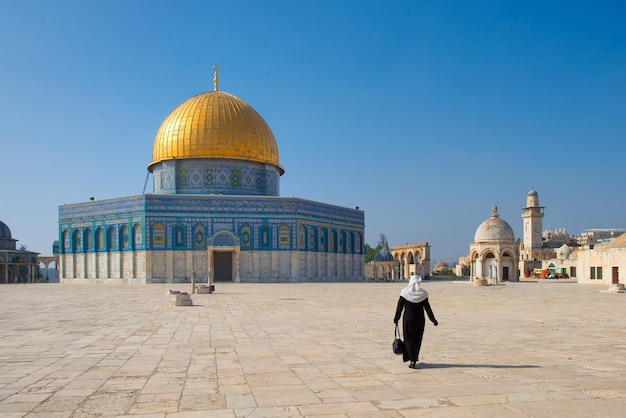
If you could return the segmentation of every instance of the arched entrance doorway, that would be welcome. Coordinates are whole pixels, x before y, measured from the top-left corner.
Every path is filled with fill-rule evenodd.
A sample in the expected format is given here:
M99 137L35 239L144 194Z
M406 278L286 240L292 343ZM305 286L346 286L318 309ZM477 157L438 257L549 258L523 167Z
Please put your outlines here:
M228 281L239 282L239 263L240 243L238 238L233 234L227 231L219 231L208 239L207 253L208 261L208 274L209 284L217 281L224 282Z
M233 252L229 251L213 251L214 269L214 279L216 282L221 281L233 281Z

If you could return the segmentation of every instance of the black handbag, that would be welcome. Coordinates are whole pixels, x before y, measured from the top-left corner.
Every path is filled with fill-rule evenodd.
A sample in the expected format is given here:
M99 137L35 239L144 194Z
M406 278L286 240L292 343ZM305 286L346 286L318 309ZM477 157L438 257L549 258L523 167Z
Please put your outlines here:
M404 343L401 338L398 325L396 322L395 326L394 339L392 346L392 347L394 354L399 355L403 354L405 349L404 344Z

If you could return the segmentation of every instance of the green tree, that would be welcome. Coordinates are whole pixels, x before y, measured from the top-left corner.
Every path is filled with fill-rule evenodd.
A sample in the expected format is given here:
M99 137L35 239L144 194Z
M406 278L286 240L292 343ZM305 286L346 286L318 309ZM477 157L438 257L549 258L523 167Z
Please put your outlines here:
M373 260L376 254L380 249L379 247L373 248L368 244L366 242L365 247L365 256L364 260L366 264L367 263Z
M377 252L388 246L385 234L380 234L379 239L378 245L374 248L372 248L369 244L365 243L365 263L367 263L373 260Z

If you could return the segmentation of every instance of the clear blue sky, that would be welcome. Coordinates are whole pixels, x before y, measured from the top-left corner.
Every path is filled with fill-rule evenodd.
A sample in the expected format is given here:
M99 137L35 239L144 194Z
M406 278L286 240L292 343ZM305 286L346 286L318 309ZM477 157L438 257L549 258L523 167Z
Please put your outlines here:
M564 228L576 234L587 228L625 228L626 53L626 3L561 1L271 1L62 1L0 0L0 177L2 184L0 219L10 227L19 244L48 256L56 236L59 204L142 194L156 129L172 109L191 96L212 89L211 65L220 64L220 89L244 99L261 114L273 130L286 172L281 179L281 194L350 207L358 206L366 212L366 242L374 247L383 232L391 245L428 240L432 259L454 260L467 253L476 229L491 213L491 205L498 205L501 217L513 227L517 238L522 236L521 212L528 190L535 188L545 209L544 228Z

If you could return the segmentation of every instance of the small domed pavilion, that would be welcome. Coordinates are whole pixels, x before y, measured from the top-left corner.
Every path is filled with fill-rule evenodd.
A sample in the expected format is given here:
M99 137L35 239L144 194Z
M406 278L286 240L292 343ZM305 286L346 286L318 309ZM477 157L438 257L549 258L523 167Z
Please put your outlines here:
M492 215L477 228L474 239L470 246L469 259L471 263L471 271L470 276L472 281L477 279L484 280L490 284L496 284L505 281L519 281L518 271L519 249L520 243L515 240L513 229L507 222L500 218L495 204L492 208Z
M383 248L375 254L373 261L371 263L373 267L372 272L374 280L390 281L395 279L398 273L398 263L393 256L389 248L386 239L383 244Z
M17 283L36 282L38 279L39 268L38 253L29 251L25 249L18 249L16 244L18 240L14 239L10 229L4 222L0 221L0 283Z

